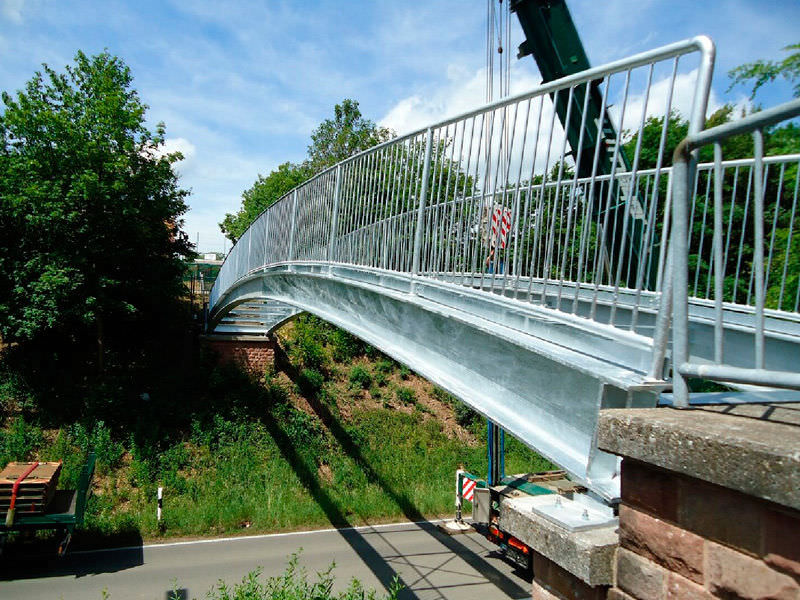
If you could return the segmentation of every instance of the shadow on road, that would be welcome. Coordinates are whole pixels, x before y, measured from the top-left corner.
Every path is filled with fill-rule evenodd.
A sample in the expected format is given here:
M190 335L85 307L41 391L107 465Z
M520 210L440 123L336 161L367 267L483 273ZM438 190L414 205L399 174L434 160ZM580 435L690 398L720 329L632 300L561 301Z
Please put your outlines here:
M70 576L82 577L106 573L114 573L139 566L144 564L142 542L140 537L139 542L132 546L110 550L68 552L64 558L58 558L55 547L48 549L37 543L32 548L23 544L12 544L6 548L0 561L0 581Z
M529 597L530 591L487 562L484 556L479 555L456 537L450 536L439 531L437 527L426 519L406 494L397 490L367 462L358 445L327 406L316 397L307 398L312 408L351 459L360 467L369 480L377 483L402 511L406 518L419 524L424 531L468 564L508 597L515 598ZM406 599L419 598L415 591L425 589L425 598L431 598L430 591L436 591L436 597L445 599L444 591L434 586L429 577L436 569L427 564L423 567L413 564L398 551L398 561L413 569L417 576L415 581L405 581L372 546L363 533L352 529L342 533L343 537L387 589L395 577L405 587L399 598ZM316 474L311 472L294 449L285 433L279 429L275 421L270 421L268 428L284 456L309 492L319 504L334 525L347 527L352 525L343 512L319 484ZM298 374L281 347L277 345L275 353L276 367L285 372L294 383L298 381ZM385 544L391 545L385 536L386 531L374 530L374 535L380 535ZM498 557L496 551L494 547L486 552Z

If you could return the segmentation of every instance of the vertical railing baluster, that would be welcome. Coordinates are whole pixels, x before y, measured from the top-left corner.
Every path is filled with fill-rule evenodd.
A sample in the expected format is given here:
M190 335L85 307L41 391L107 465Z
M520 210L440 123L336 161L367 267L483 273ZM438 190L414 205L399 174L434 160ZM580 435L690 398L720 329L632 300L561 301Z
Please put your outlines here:
M723 227L723 206L722 189L723 185L722 154L721 144L718 142L714 144L714 216L713 249L715 292L715 310L714 355L716 364L722 364L723 358L723 312L722 308L723 296L724 270L722 237Z
M295 238L297 208L297 189L295 189L293 193L293 197L292 214L290 224L290 233L288 251L287 262L293 261Z
M688 360L689 349L688 336L688 204L688 192L693 174L689 166L689 159L685 156L680 160L674 162L673 218L672 237L671 241L673 269L673 388L673 403L675 407L688 407L688 388L686 380L678 371Z
M331 222L328 246L326 254L326 259L328 263L328 273L330 274L332 269L331 264L334 257L333 252L338 225L339 202L341 190L341 165L337 165L335 173L335 187L331 217Z
M424 223L424 215L431 162L432 144L433 130L429 127L426 131L426 142L422 176L417 214L417 218L413 250L411 281L411 292L416 294L416 279L419 274L420 260L422 240L422 230Z

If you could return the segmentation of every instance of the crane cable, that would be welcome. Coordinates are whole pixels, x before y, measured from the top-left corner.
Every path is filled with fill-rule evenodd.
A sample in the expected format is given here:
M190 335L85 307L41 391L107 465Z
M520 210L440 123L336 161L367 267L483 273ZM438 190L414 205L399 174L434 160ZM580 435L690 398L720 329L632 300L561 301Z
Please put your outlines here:
M499 99L510 95L511 79L511 54L509 50L511 42L511 29L510 0L487 0L486 35L486 80L485 93L486 103L494 101L494 93L496 87ZM504 125L500 140L500 158L503 163L511 160L511 152L508 127ZM487 161L490 161L491 145L487 145ZM504 123L507 123L508 109L504 109ZM498 65L495 71L495 61ZM499 163L498 167L503 169Z

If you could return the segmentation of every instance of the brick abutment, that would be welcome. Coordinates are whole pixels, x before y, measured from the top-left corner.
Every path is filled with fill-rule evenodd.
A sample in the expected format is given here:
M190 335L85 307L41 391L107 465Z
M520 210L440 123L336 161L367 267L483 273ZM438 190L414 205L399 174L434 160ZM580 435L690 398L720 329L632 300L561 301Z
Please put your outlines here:
M206 336L202 342L204 347L212 351L216 354L219 364L235 364L252 375L259 376L263 374L267 368L274 365L276 342L272 339L261 336L215 336Z
M507 526L533 549L532 599L537 600L607 599L612 600L800 600L800 404L707 407L693 410L657 409L617 409L601 411L598 441L599 447L622 457L619 526L577 533L555 530L552 525L506 509Z
M623 456L621 478L622 498L619 510L619 542L615 562L615 584L608 593L609 600L726 599L800 599L800 437L800 419L796 416L798 405L751 405L724 412L719 407L702 410L610 410L601 412L599 447Z

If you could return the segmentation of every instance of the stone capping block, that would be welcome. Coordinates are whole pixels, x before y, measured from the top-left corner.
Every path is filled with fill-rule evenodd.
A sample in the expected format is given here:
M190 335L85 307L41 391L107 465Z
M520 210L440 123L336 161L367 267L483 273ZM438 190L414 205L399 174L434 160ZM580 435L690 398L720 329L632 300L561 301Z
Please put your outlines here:
M789 507L800 510L800 425L769 420L769 410L760 418L724 414L714 410L664 408L650 409L607 409L600 411L598 430L598 447L603 450L713 483ZM800 404L783 404L784 408L793 407L800 410Z
M588 530L573 532L561 527L534 513L522 502L524 498L507 498L502 501L499 524L500 529L506 531L590 586L613 585L615 553L619 542L616 525Z

